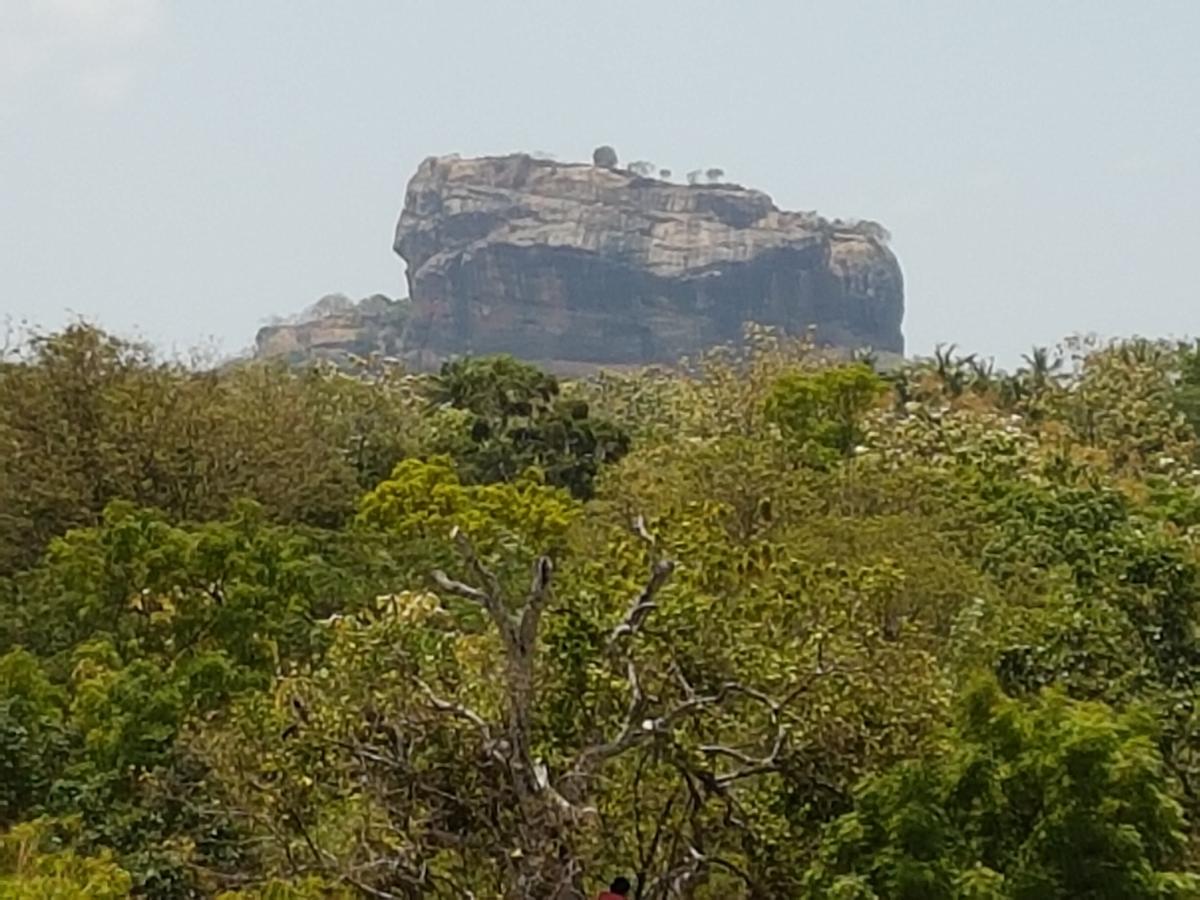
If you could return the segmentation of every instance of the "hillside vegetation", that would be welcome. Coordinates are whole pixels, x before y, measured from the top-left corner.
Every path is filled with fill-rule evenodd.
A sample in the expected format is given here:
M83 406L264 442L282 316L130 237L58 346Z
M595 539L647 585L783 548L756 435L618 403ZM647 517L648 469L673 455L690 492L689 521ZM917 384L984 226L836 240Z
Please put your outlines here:
M834 364L803 344L752 331L743 350L716 351L687 365L565 383L508 357L463 360L421 377L366 359L353 372L255 363L210 370L162 360L150 350L83 325L30 337L0 361L0 898L580 898L623 873L641 898L822 898L899 900L1200 897L1200 443L1200 353L1195 346L1137 340L1036 350L1011 374L948 350L883 375L867 361Z

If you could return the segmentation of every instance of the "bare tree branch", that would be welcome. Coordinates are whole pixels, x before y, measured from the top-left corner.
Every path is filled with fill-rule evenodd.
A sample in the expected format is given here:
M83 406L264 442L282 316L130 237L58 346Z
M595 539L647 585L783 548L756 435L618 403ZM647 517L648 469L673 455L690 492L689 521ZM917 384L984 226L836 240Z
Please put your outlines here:
M439 696L424 682L417 683L434 711L466 721L478 731L490 756L501 765L503 788L498 801L505 809L490 816L510 815L511 840L523 853L501 860L518 893L574 897L581 866L562 835L599 816L593 804L594 786L606 762L643 746L656 748L642 759L662 758L678 775L664 804L652 814L653 836L642 832L642 809L635 809L638 838L638 897L684 896L713 868L727 869L753 887L747 874L728 860L709 853L705 845L713 804L724 804L724 826L746 829L734 789L737 782L778 770L788 746L787 708L814 680L828 672L822 660L812 678L806 679L780 700L752 686L735 681L694 687L677 660L651 677L640 670L634 644L658 606L658 598L675 571L674 561L659 556L658 546L641 516L633 522L634 533L648 545L652 564L646 580L604 643L603 654L614 675L624 680L627 699L614 733L578 749L556 776L534 752L537 693L535 674L541 618L553 601L553 565L546 555L534 561L528 589L519 608L510 613L497 577L479 557L467 536L457 529L451 534L467 571L468 584L438 570L431 574L440 590L466 599L484 609L499 633L505 660L502 689L506 700L503 722L490 722L468 706ZM753 717L770 725L755 741L769 746L726 745L714 740L699 747L700 761L683 744L684 723L736 701L758 705L764 712Z
M487 609L491 601L489 595L485 592L448 577L444 571L439 569L433 571L432 576L438 587L445 591L470 600L477 603Z
M526 653L531 653L535 644L542 613L551 599L551 579L554 569L548 556L541 556L535 561L533 577L525 605L521 613L518 634L521 650Z
M486 585L487 593L497 601L501 602L502 594L501 586L497 577L479 558L470 540L462 530L456 526L451 530L451 535L460 554L468 564L473 574Z
M485 742L489 745L492 741L491 730L487 723L478 713L466 706L441 699L435 694L430 686L422 680L417 679L417 684L426 695L433 707L440 712L450 713L466 720L476 726Z
M660 560L653 565L650 578L632 603L623 621L614 628L609 637L609 645L614 644L623 637L635 635L651 612L657 608L655 597L674 571L674 563L669 560Z
M482 563L466 535L456 526L451 533L458 549L471 571L486 588L479 588L451 578L441 569L432 572L433 581L443 590L472 601L483 607L497 628L507 647L518 640L515 623L506 610L499 581L495 574Z
M638 514L634 519L632 524L635 534L652 547L656 545L657 539L648 529L645 522L644 516Z

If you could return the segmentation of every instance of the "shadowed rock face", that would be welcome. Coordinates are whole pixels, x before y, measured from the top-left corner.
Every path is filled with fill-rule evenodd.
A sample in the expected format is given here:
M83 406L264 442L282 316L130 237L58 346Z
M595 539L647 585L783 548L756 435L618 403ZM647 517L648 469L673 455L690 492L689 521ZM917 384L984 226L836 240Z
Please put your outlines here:
M903 278L878 226L830 222L814 214L779 211L766 194L732 185L681 186L641 177L622 170L513 156L475 159L427 158L411 181L395 237L395 250L406 260L412 309L403 341L405 354L417 366L431 366L449 355L506 353L552 366L669 363L714 345L739 339L745 322L756 322L799 335L812 326L819 343L902 353Z

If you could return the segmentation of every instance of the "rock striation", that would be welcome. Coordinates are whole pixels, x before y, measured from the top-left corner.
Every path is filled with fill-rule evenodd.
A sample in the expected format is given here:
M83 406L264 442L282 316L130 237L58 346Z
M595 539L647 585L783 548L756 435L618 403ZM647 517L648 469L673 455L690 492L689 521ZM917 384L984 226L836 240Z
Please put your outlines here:
M557 369L648 363L670 363L715 345L738 340L750 321L798 335L812 329L818 343L902 354L903 279L884 230L875 223L830 221L814 213L780 211L766 194L731 184L679 185L612 168L537 159L522 155L465 159L455 156L425 159L410 182L393 247L407 263L411 307L402 341L404 357L419 369L433 366L452 355L507 353Z

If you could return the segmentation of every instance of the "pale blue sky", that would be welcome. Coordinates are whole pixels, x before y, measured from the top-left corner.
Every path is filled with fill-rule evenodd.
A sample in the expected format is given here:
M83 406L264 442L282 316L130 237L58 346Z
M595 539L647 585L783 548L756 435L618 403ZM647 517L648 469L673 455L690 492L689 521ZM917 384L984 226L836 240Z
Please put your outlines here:
M948 341L1012 362L1023 349L1079 331L1156 335L1200 333L1195 263L1200 247L1200 1L982 0L659 2L652 0L459 0L0 0L0 314L56 326L72 312L179 349L215 336L228 351L247 345L266 316L295 312L327 292L403 294L403 268L390 246L407 179L425 155L540 150L580 160L599 142L613 143L624 159L647 158L677 171L717 164L734 180L766 190L782 206L878 220L890 228L907 280L906 332L911 353Z

